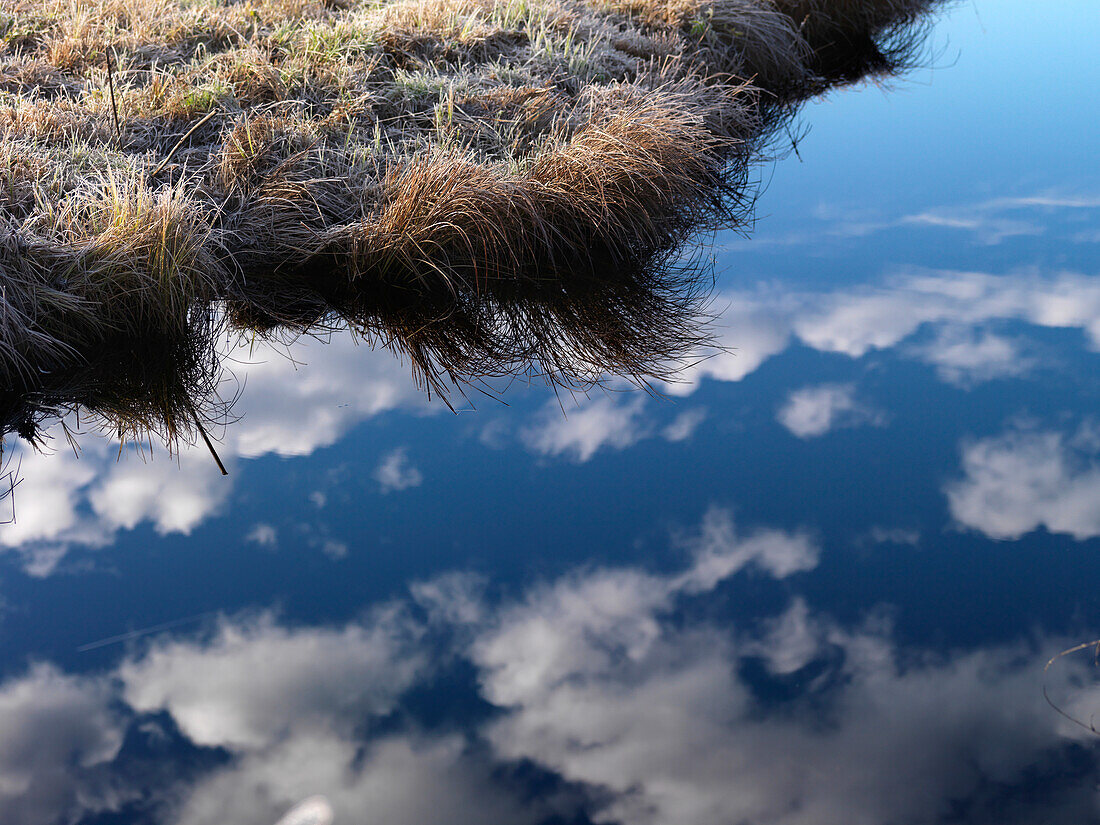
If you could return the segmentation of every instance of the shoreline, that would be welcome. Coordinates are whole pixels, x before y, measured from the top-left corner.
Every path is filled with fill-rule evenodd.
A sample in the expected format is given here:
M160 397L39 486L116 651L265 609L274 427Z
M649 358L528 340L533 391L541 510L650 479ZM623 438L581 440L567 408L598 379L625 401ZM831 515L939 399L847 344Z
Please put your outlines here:
M293 336L344 327L409 359L415 379L442 396L479 377L535 372L564 385L585 385L611 373L640 383L663 375L704 341L707 272L680 257L692 237L709 229L749 226L752 204L751 169L803 101L839 84L903 70L919 47L926 18L943 0L722 0L718 2L410 0L379 4L286 0L239 5L158 0L112 0L96 16L65 3L24 0L0 24L4 37L0 60L0 279L4 312L0 324L0 429L36 441L43 423L77 410L125 438L192 439L227 411L216 395L222 369L216 344L225 335Z

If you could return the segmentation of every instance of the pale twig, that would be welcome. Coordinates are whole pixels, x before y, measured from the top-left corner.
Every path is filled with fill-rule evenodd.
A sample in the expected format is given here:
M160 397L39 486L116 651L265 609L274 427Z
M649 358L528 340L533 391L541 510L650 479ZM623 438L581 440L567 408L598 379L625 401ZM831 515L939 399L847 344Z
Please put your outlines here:
M162 171L164 167L168 164L174 154L195 132L211 119L212 119L218 110L213 109L191 127L172 147L166 155L152 172L150 177L154 177Z

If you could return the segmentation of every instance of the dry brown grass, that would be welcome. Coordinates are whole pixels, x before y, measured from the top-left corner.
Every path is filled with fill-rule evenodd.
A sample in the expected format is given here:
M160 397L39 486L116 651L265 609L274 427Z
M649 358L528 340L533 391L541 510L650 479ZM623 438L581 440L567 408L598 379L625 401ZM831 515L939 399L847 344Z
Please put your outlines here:
M898 65L909 34L934 0L99 0L14 0L0 18L0 429L33 435L42 419L79 407L127 435L156 431L169 441L190 434L217 386L216 344L224 328L274 336L347 326L409 358L416 374L437 390L500 373L539 372L559 382L588 382L610 372L641 381L658 374L699 341L705 274L677 263L691 233L746 219L748 165L796 102L830 85Z

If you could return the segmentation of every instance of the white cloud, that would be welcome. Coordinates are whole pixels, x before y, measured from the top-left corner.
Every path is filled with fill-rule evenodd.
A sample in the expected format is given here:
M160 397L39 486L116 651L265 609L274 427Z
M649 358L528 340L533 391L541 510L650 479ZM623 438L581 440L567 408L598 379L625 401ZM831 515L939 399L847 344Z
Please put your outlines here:
M468 572L452 572L437 576L427 581L415 582L410 585L410 592L414 601L426 611L431 622L457 627L477 624L483 619L485 610L483 597L486 583L482 577Z
M488 421L480 430L477 438L481 444L490 449L497 450L504 449L511 435L511 429L508 419L499 418Z
M895 348L926 326L932 327L932 342L900 349L897 354L935 364L944 380L965 384L1022 373L1035 364L1031 359L1019 358L1019 344L986 329L993 322L1020 321L1043 327L1080 328L1089 336L1092 347L1100 350L1100 282L1090 276L1066 272L1047 277L1030 271L1004 275L940 270L915 271L890 277L880 283L821 293L778 292L768 287L716 296L714 305L726 309L712 325L717 348L687 359L679 381L662 386L672 395L690 395L705 376L720 381L740 381L796 341L815 350L860 358L873 351Z
M691 558L680 572L656 573L629 567L575 570L502 604L484 599L479 579L459 572L413 586L413 597L426 613L390 604L341 627L287 627L268 615L222 620L208 638L156 641L98 680L81 680L40 665L26 677L0 684L0 817L17 825L103 808L138 792L132 777L107 771L122 739L118 713L166 711L190 742L229 749L230 760L171 792L172 804L160 813L168 825L272 825L305 799L324 797L321 813L335 821L415 822L419 825L531 825L549 818L641 825L711 825L719 821L778 825L867 825L946 821L960 804L975 822L1087 821L1098 802L1092 778L1054 786L1033 808L1011 796L1012 806L1000 806L1000 789L1055 769L1072 732L1045 704L1037 683L1044 660L1063 643L1044 639L1045 652L1021 645L934 656L919 650L898 650L888 623L874 616L850 628L814 612L802 597L752 632L680 607L753 565L778 578L814 566L818 551L801 536L765 530L739 536L726 511L712 509L685 544ZM400 723L400 695L412 686L433 686L429 655L473 666L476 691L497 709L461 730L448 726L433 732ZM762 660L769 677L800 684L798 694L772 707L740 673L749 660ZM585 795L540 783L541 794L512 779L521 763L590 789ZM1056 697L1072 696L1084 663L1068 661L1048 675ZM83 772L99 770L95 784Z
M14 460L19 464L21 481L15 492L15 522L5 525L0 534L0 544L10 547L19 547L33 542L50 543L76 540L92 544L106 543L109 534L101 527L82 519L78 511L83 492L97 477L100 468L98 444L89 445L96 456L83 461L68 450L60 450L53 454L39 453L19 445L14 445Z
M1055 210L1090 210L1100 208L1100 199L1089 196L1038 194L1031 196L994 198L977 203L931 209L903 217L898 224L970 231L982 243L994 245L1012 237L1045 234L1048 223L1034 213L1038 211L1049 212ZM1033 214L1027 217L1019 217L1020 212Z
M321 548L323 553L330 558L334 560L339 560L347 557L349 550L348 545L344 542L327 538L322 544Z
M1045 327L1078 327L1087 330L1095 344L1100 338L1100 321L1094 311L1100 308L1100 282L1087 276L1064 274L1052 279L1030 274L996 276L982 273L933 271L893 279L882 286L860 288L851 292L817 296L795 320L795 330L803 342L816 349L859 357L874 349L894 347L924 324L980 325L995 320L1021 320Z
M964 277L954 280L924 277L904 278L886 287L857 289L849 293L837 293L821 296L814 307L809 307L794 320L795 330L804 343L820 351L841 353L853 358L861 357L871 350L892 347L913 333L924 323L948 320L957 320L956 316L976 312L976 290L968 290L969 294L961 294L959 286L974 283Z
M142 521L151 521L159 534L178 533L188 534L202 521L217 511L226 500L231 490L207 451L201 447L186 447L173 457L162 454L145 462L131 460L119 462L90 487L88 499L94 514L112 529L132 529Z
M675 580L675 587L689 593L705 592L714 588L718 583L748 567L755 567L776 578L785 578L796 573L812 570L818 565L819 549L813 540L804 532L789 532L771 529L758 529L742 537L736 529L729 509L713 506L704 515L698 534L681 540L683 545L692 552L693 565Z
M1042 526L1054 533L1066 533L1079 540L1100 536L1100 470L1094 445L1088 445L1088 438L1068 439L1059 432L1022 429L1013 429L1001 435L964 444L962 450L962 478L949 483L945 488L951 514L959 524L978 530L993 539L1015 539Z
M304 338L294 343L291 351L293 359L266 344L258 347L250 359L241 351L242 364L236 371L240 372L246 387L233 414L241 416L226 432L232 453L248 458L270 453L286 456L305 455L333 443L356 423L390 410L403 409L431 412L438 409L414 383L409 369L390 353L358 344L350 334L339 334L324 342Z
M535 825L542 817L543 807L538 800L522 800L493 781L492 764L470 752L461 736L422 737L399 735L378 738L365 748L352 738L313 732L293 737L270 748L247 753L228 768L214 774L195 786L171 821L171 825L270 825L295 801L323 789L335 823L373 822L424 825Z
M407 454L407 448L400 447L387 454L372 475L379 484L382 493L387 493L404 490L421 485L423 481L423 476L419 469L410 463Z
M1018 376L1027 372L1036 362L1024 355L1018 342L984 329L954 325L945 325L936 331L931 341L913 347L911 353L919 359L935 367L940 378L945 382L966 388L993 379Z
M302 730L327 729L336 723L389 712L398 696L426 666L424 654L415 647L415 627L398 616L383 611L369 622L349 624L342 628L292 629L279 625L269 613L244 621L221 620L212 639L204 642L171 641L156 643L137 659L125 662L119 671L126 701L138 711L169 711L185 735L199 745L252 748L268 745Z
M36 542L29 545L20 547L18 551L21 558L23 571L29 576L37 578L42 578L53 574L68 552L68 545L62 544Z
M777 419L793 434L804 439L821 436L835 428L856 426L866 423L881 423L881 417L864 404L856 400L854 384L825 384L793 391L777 414Z
M119 530L130 529L147 520L161 533L188 533L204 519L220 509L232 489L218 471L205 448L184 448L174 457L162 451L150 457L147 450L144 457L132 446L121 453L104 439L86 438L79 458L67 449L48 455L18 446L22 481L15 491L17 520L0 531L0 545L20 551L28 574L49 575L72 545L98 547L111 543Z
M234 420L216 446L231 474L223 478L204 445L185 446L173 457L161 448L143 452L131 446L120 451L117 444L91 433L81 439L80 458L67 449L44 455L14 444L12 461L19 462L21 482L15 492L17 522L0 530L0 546L20 550L28 573L45 576L54 570L72 546L98 547L112 543L117 533L150 521L159 533L189 533L222 508L231 495L240 460L265 454L303 455L330 444L361 420L396 408L425 412L435 410L392 354L357 345L347 333L325 343L306 339L294 344L294 362L270 345L260 344L234 352L234 368L245 388L234 412ZM60 434L54 442L65 444Z
M424 630L401 606L390 604L340 628L282 626L269 613L252 618L222 619L211 639L160 642L119 666L116 676L127 704L139 711L167 711L192 743L228 748L235 758L227 765L203 777L182 795L166 820L174 825L271 825L302 799L322 795L334 822L358 822L366 811L378 822L414 822L420 825L533 825L544 818L542 802L521 799L493 779L497 764L471 748L462 734L422 735L408 731L366 735L368 723L392 713L403 690L429 680L429 650L421 641ZM464 604L475 597L470 576L456 574L414 588L421 603L459 598ZM431 621L471 620L465 608L454 610L442 605Z
M830 205L821 205L813 215L823 223L809 229L804 228L781 235L756 237L751 240L752 245L794 246L820 242L824 238L860 238L898 228L960 231L970 233L980 244L995 245L1014 237L1046 234L1050 227L1049 213L1053 211L1092 210L1100 208L1100 199L1093 196L1041 193L1029 196L994 197L984 201L962 204L934 206L899 217L889 217L864 209L852 210ZM735 242L730 247L749 246L747 241Z
M629 822L633 825L710 825L715 822L766 822L775 825L885 825L890 822L939 822L958 803L976 799L979 815L983 789L1024 780L1026 772L1064 744L1060 726L1035 687L1043 658L1025 648L1007 648L936 658L899 656L882 621L845 631L797 600L759 636L737 640L716 625L673 621L668 580L619 569L560 581L502 612L473 647L485 697L507 711L487 728L488 739L504 758L531 760L569 779L601 788L600 801L589 813L596 822ZM804 699L778 713L765 712L737 673L743 657L761 657L776 677L791 676L815 660L821 673L806 684ZM1063 802L1080 816L1095 804L1092 792L1085 790ZM1001 811L999 821L1032 822L1027 812L1010 819Z
M267 547L274 547L278 542L278 533L276 529L273 525L265 523L257 523L247 535L245 540Z
M809 607L804 599L796 598L782 615L765 623L766 634L758 639L749 639L744 646L744 652L764 659L770 672L774 674L787 675L797 672L806 666L818 656L826 643L827 631L811 615Z
M788 297L765 290L760 295L727 293L716 296L712 306L721 314L707 325L714 336L714 347L686 359L677 373L677 380L663 385L663 390L671 395L684 396L692 394L704 377L722 381L739 381L756 370L767 360L785 350L790 342L790 316L794 309Z
M1007 197L995 199L986 202L990 208L1022 208L1033 207L1049 209L1100 209L1100 197L1085 195L1072 195L1053 193L1047 193L1021 197Z
M42 822L75 821L74 815L113 808L114 800L108 783L94 781L94 769L113 760L122 744L124 722L114 708L108 682L65 675L49 664L37 664L22 676L0 683L0 819L7 825L37 825Z
M958 230L972 233L979 242L993 246L1013 237L1042 235L1045 231L1045 225L1037 220L1026 220L983 211L972 208L965 207L952 209L948 208L932 210L905 216L898 221L898 225L920 226L938 229Z
M591 571L533 591L524 602L502 611L492 622L494 630L476 644L475 659L493 675L485 684L490 701L508 706L519 696L540 691L551 691L578 670L583 670L596 661L615 660L633 661L642 658L661 631L658 619L681 594L700 594L714 589L719 583L752 566L778 579L816 567L819 549L803 534L761 529L742 537L736 532L729 510L713 507L705 514L698 532L679 541L692 556L689 567L677 575L659 576L628 568Z
M283 816L275 825L331 825L334 818L334 812L331 805L324 796L313 796L301 802Z
M582 402L578 408L569 410L564 414L556 401L549 402L534 423L521 431L521 439L528 448L544 455L555 456L566 455L578 462L586 462L598 451L605 448L626 449L650 434L650 426L642 419L646 396L635 392L621 402L612 397L604 396Z
M707 417L707 411L704 407L683 411L667 426L662 431L662 437L671 442L681 442L690 439L698 428Z

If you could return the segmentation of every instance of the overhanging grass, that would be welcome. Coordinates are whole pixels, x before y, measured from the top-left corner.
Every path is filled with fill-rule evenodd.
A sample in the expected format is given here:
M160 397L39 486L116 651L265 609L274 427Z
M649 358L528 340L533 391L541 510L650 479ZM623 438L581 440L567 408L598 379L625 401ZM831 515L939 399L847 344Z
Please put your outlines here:
M17 0L0 19L0 429L33 436L40 421L79 407L125 435L189 436L210 405L219 376L216 343L224 331L276 336L347 326L409 358L418 377L438 390L481 377L535 370L564 383L587 382L609 372L640 381L658 375L699 343L705 273L681 263L682 246L698 230L743 224L749 213L749 166L797 102L839 82L892 71L907 60L932 0L139 0Z

